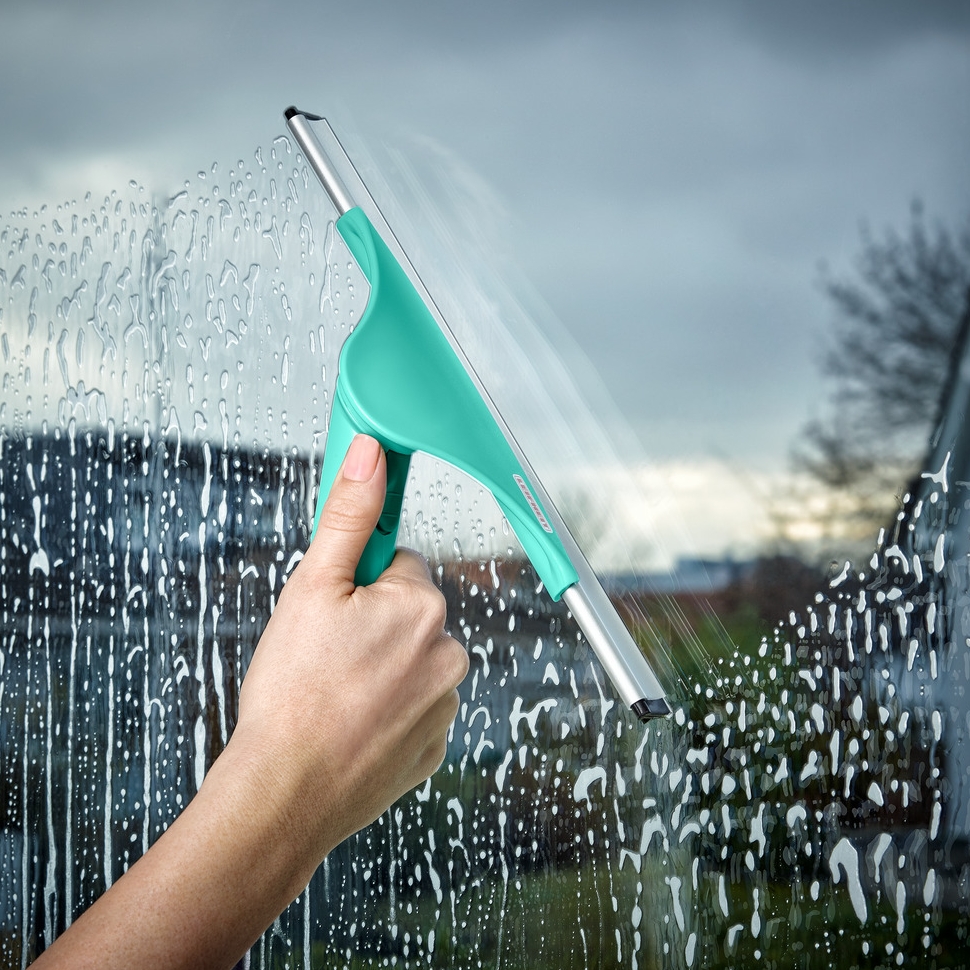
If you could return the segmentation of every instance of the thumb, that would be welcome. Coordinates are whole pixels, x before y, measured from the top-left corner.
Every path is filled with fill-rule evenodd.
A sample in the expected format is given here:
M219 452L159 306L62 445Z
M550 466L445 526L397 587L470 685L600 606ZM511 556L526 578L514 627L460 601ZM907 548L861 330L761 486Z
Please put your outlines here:
M322 571L328 583L354 585L354 574L364 549L379 520L386 494L386 460L379 442L371 437L358 433L351 442L322 510L316 535L308 553Z

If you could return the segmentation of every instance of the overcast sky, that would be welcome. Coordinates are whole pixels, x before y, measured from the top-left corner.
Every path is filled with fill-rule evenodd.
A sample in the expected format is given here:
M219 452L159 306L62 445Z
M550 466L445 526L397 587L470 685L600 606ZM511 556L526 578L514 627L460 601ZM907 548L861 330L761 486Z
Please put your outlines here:
M124 185L134 176L150 187L174 188L213 160L243 158L284 132L281 111L290 102L327 115L339 130L370 145L398 145L420 164L422 152L446 157L481 179L497 201L495 231L596 370L648 454L658 461L721 459L763 470L781 468L798 427L821 406L817 343L831 317L818 286L820 260L839 272L849 269L864 221L876 231L905 225L912 199L922 198L930 215L956 223L970 208L970 5L960 2L720 0L716 2L417 2L236 2L141 4L111 0L3 3L0 7L0 194L5 210Z

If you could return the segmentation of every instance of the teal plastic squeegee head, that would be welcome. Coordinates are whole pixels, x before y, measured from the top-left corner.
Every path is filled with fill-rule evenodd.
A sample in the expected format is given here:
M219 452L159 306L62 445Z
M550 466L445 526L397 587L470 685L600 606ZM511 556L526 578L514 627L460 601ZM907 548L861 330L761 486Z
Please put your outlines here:
M392 561L411 454L419 450L461 469L489 489L550 595L566 604L623 700L642 721L671 714L663 689L521 451L403 252L396 257L360 206L356 205L310 123L325 125L327 140L353 170L326 119L289 107L285 112L288 128L337 209L336 227L370 286L366 310L341 349L326 442L316 519L354 435L362 432L379 439L387 455L388 487L383 513L363 555L355 578L359 584L371 584Z

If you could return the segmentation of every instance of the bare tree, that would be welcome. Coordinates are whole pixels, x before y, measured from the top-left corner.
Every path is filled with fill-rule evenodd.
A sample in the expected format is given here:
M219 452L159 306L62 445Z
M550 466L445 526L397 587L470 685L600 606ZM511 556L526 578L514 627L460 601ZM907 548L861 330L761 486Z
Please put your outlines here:
M909 226L902 234L889 229L880 239L863 229L861 251L852 274L838 279L825 274L823 286L836 311L835 327L822 369L831 387L828 412L805 427L794 451L795 466L812 477L825 494L831 534L849 540L871 540L880 527L889 524L902 490L926 451L961 321L970 308L970 218L954 232L940 223L929 223L919 202L912 205Z

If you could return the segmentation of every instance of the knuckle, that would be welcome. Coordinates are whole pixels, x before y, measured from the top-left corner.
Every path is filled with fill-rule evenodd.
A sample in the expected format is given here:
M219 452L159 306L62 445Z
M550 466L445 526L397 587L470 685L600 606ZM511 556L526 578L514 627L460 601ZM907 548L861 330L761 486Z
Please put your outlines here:
M447 618L447 604L444 596L436 587L432 586L425 593L423 606L429 625L434 630L439 631L443 629Z
M465 678L469 670L470 662L468 654L464 647L454 638L448 638L450 648L447 652L448 666L448 682L456 688ZM457 699L457 690L453 691Z
M405 599L407 613L412 619L415 628L422 639L433 640L440 636L447 618L447 603L439 589L429 582L415 580L401 586L399 592Z
M453 723L457 716L461 705L461 697L456 687L455 689L450 692L449 699L450 704L449 707L450 713L449 724Z
M360 517L359 506L349 499L342 496L331 495L324 508L322 515L323 524L328 529L339 532L356 532L360 527Z
M414 571L420 573L422 577L431 582L431 569L429 561L426 557L411 549L398 549L398 555L405 561L412 563Z
M445 759L447 752L447 737L444 734L426 747L422 760L421 771L423 778L427 778L434 774L441 766Z

